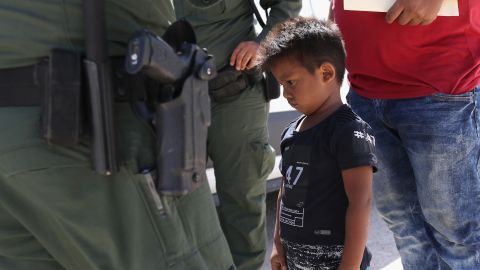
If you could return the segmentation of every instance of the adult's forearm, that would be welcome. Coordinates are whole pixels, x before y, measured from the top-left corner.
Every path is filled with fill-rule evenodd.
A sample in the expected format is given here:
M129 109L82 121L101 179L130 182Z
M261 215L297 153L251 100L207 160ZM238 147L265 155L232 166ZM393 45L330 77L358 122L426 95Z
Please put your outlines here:
M260 42L264 39L270 30L278 23L286 20L290 18L298 16L299 13L302 7L302 0L260 0L261 6L265 9L270 9L266 24L264 28L257 38L257 41Z

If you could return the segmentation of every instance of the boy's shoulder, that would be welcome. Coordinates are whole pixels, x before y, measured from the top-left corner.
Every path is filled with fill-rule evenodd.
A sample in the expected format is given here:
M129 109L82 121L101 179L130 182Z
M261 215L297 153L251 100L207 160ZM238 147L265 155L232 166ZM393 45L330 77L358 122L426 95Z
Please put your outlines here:
M364 122L351 108L351 107L346 104L343 104L333 115L332 119L335 123L336 125L340 127L353 122Z
M295 130L298 125L299 121L301 121L305 116L306 115L302 115L289 122L284 129L281 134L281 140L283 140L287 134L291 134Z
M346 104L344 104L334 113L331 119L331 123L332 127L335 131L339 131L345 129L346 127L350 127L352 128L357 127L370 128L368 124L362 119Z
M312 129L318 129L321 125L323 130L324 128L329 133L335 133L340 131L348 127L352 128L359 127L366 128L370 128L368 124L362 119L351 109L349 105L343 103L343 105L323 121ZM305 115L301 115L288 123L284 129L281 134L281 140L290 137L295 131L299 123L302 119L306 117Z

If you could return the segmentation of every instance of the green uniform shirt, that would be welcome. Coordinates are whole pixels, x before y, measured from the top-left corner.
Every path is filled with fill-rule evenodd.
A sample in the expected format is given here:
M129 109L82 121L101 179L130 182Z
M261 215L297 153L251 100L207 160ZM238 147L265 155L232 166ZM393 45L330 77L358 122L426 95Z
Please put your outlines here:
M36 63L43 57L47 56L51 48L61 48L75 50L83 50L84 44L83 15L83 0L1 0L0 9L0 68L23 66ZM175 17L171 1L167 0L105 0L106 6L107 29L109 44L109 54L114 55L120 55L125 52L126 44L133 32L142 28L147 28L158 34L162 34Z
M257 38L255 33L254 24L254 15L253 10L250 5L249 0L173 0L176 14L178 19L185 19L193 25L199 46L207 48L209 52L215 56L217 67L221 68L229 62L229 57L237 45L242 41L253 40L261 41L275 24L288 18L297 16L301 8L302 0L260 0L260 3L263 8L270 8L267 25ZM260 14L264 11L260 9Z

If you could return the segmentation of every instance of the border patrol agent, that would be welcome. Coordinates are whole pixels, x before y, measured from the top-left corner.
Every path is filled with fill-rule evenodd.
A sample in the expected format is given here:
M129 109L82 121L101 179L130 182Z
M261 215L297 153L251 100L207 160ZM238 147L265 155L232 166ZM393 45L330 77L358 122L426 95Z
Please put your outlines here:
M51 81L53 74L63 74L76 66L67 64L59 65L50 55L53 48L80 52L84 50L82 0L57 1L47 0L26 1L18 0L2 0L0 7L0 232L0 269L31 270L58 269L81 270L110 269L120 270L175 269L226 270L235 269L228 245L220 227L210 191L206 182L186 196L158 196L150 178L139 172L144 168L155 167L154 154L155 140L153 131L133 113L129 102L116 102L114 107L119 171L108 177L95 173L92 169L90 159L90 139L81 136L79 144L69 147L46 143L39 132L46 98L51 98L44 93L52 84L65 86L66 90L76 88L76 82L66 77ZM167 0L114 0L105 2L109 55L120 56L125 54L127 41L137 29L146 28L160 35L175 18L171 2ZM123 76L114 69L122 64L113 67L112 73L117 79ZM117 87L115 96L122 96L122 87Z
M199 46L207 48L209 52L214 55L219 73L216 79L210 81L210 95L212 99L212 123L209 129L208 140L208 153L214 164L217 191L220 202L218 209L221 224L238 269L259 269L264 261L266 241L266 208L265 204L266 188L266 178L273 169L275 156L273 148L268 144L267 120L269 107L265 99L263 82L249 71L238 72L229 66L232 53L243 42L254 41L258 44L276 23L297 15L301 8L301 0L261 0L259 4L266 9L270 8L267 24L260 35L256 36L254 26L254 11L249 0L173 0L178 19L185 19L193 26Z

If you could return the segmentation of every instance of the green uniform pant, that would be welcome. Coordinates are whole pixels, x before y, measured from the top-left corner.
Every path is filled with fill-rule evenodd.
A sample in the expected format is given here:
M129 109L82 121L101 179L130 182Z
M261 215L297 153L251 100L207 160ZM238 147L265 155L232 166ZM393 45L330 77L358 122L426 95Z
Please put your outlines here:
M226 237L236 265L241 270L256 270L261 268L265 257L266 239L266 208L265 204L266 190L266 178L273 168L274 164L274 150L268 143L268 131L267 127L268 105L264 100L262 84L258 84L254 87L245 90L238 98L231 102L212 104L212 123L209 130L208 141L208 152L214 164L217 191L220 203L218 210L221 224Z
M87 145L70 148L48 145L39 136L39 108L32 107L12 108L0 108L0 270L49 270L58 269L81 270L138 270L159 269L206 270L229 270L234 268L229 249L220 227L209 188L206 184L187 196L181 197L157 197L148 184L147 178L137 172L139 167L152 165L153 155L153 136L150 130L134 117L127 104L117 105L117 122L119 153L123 161L119 172L112 177L102 177L92 171Z

